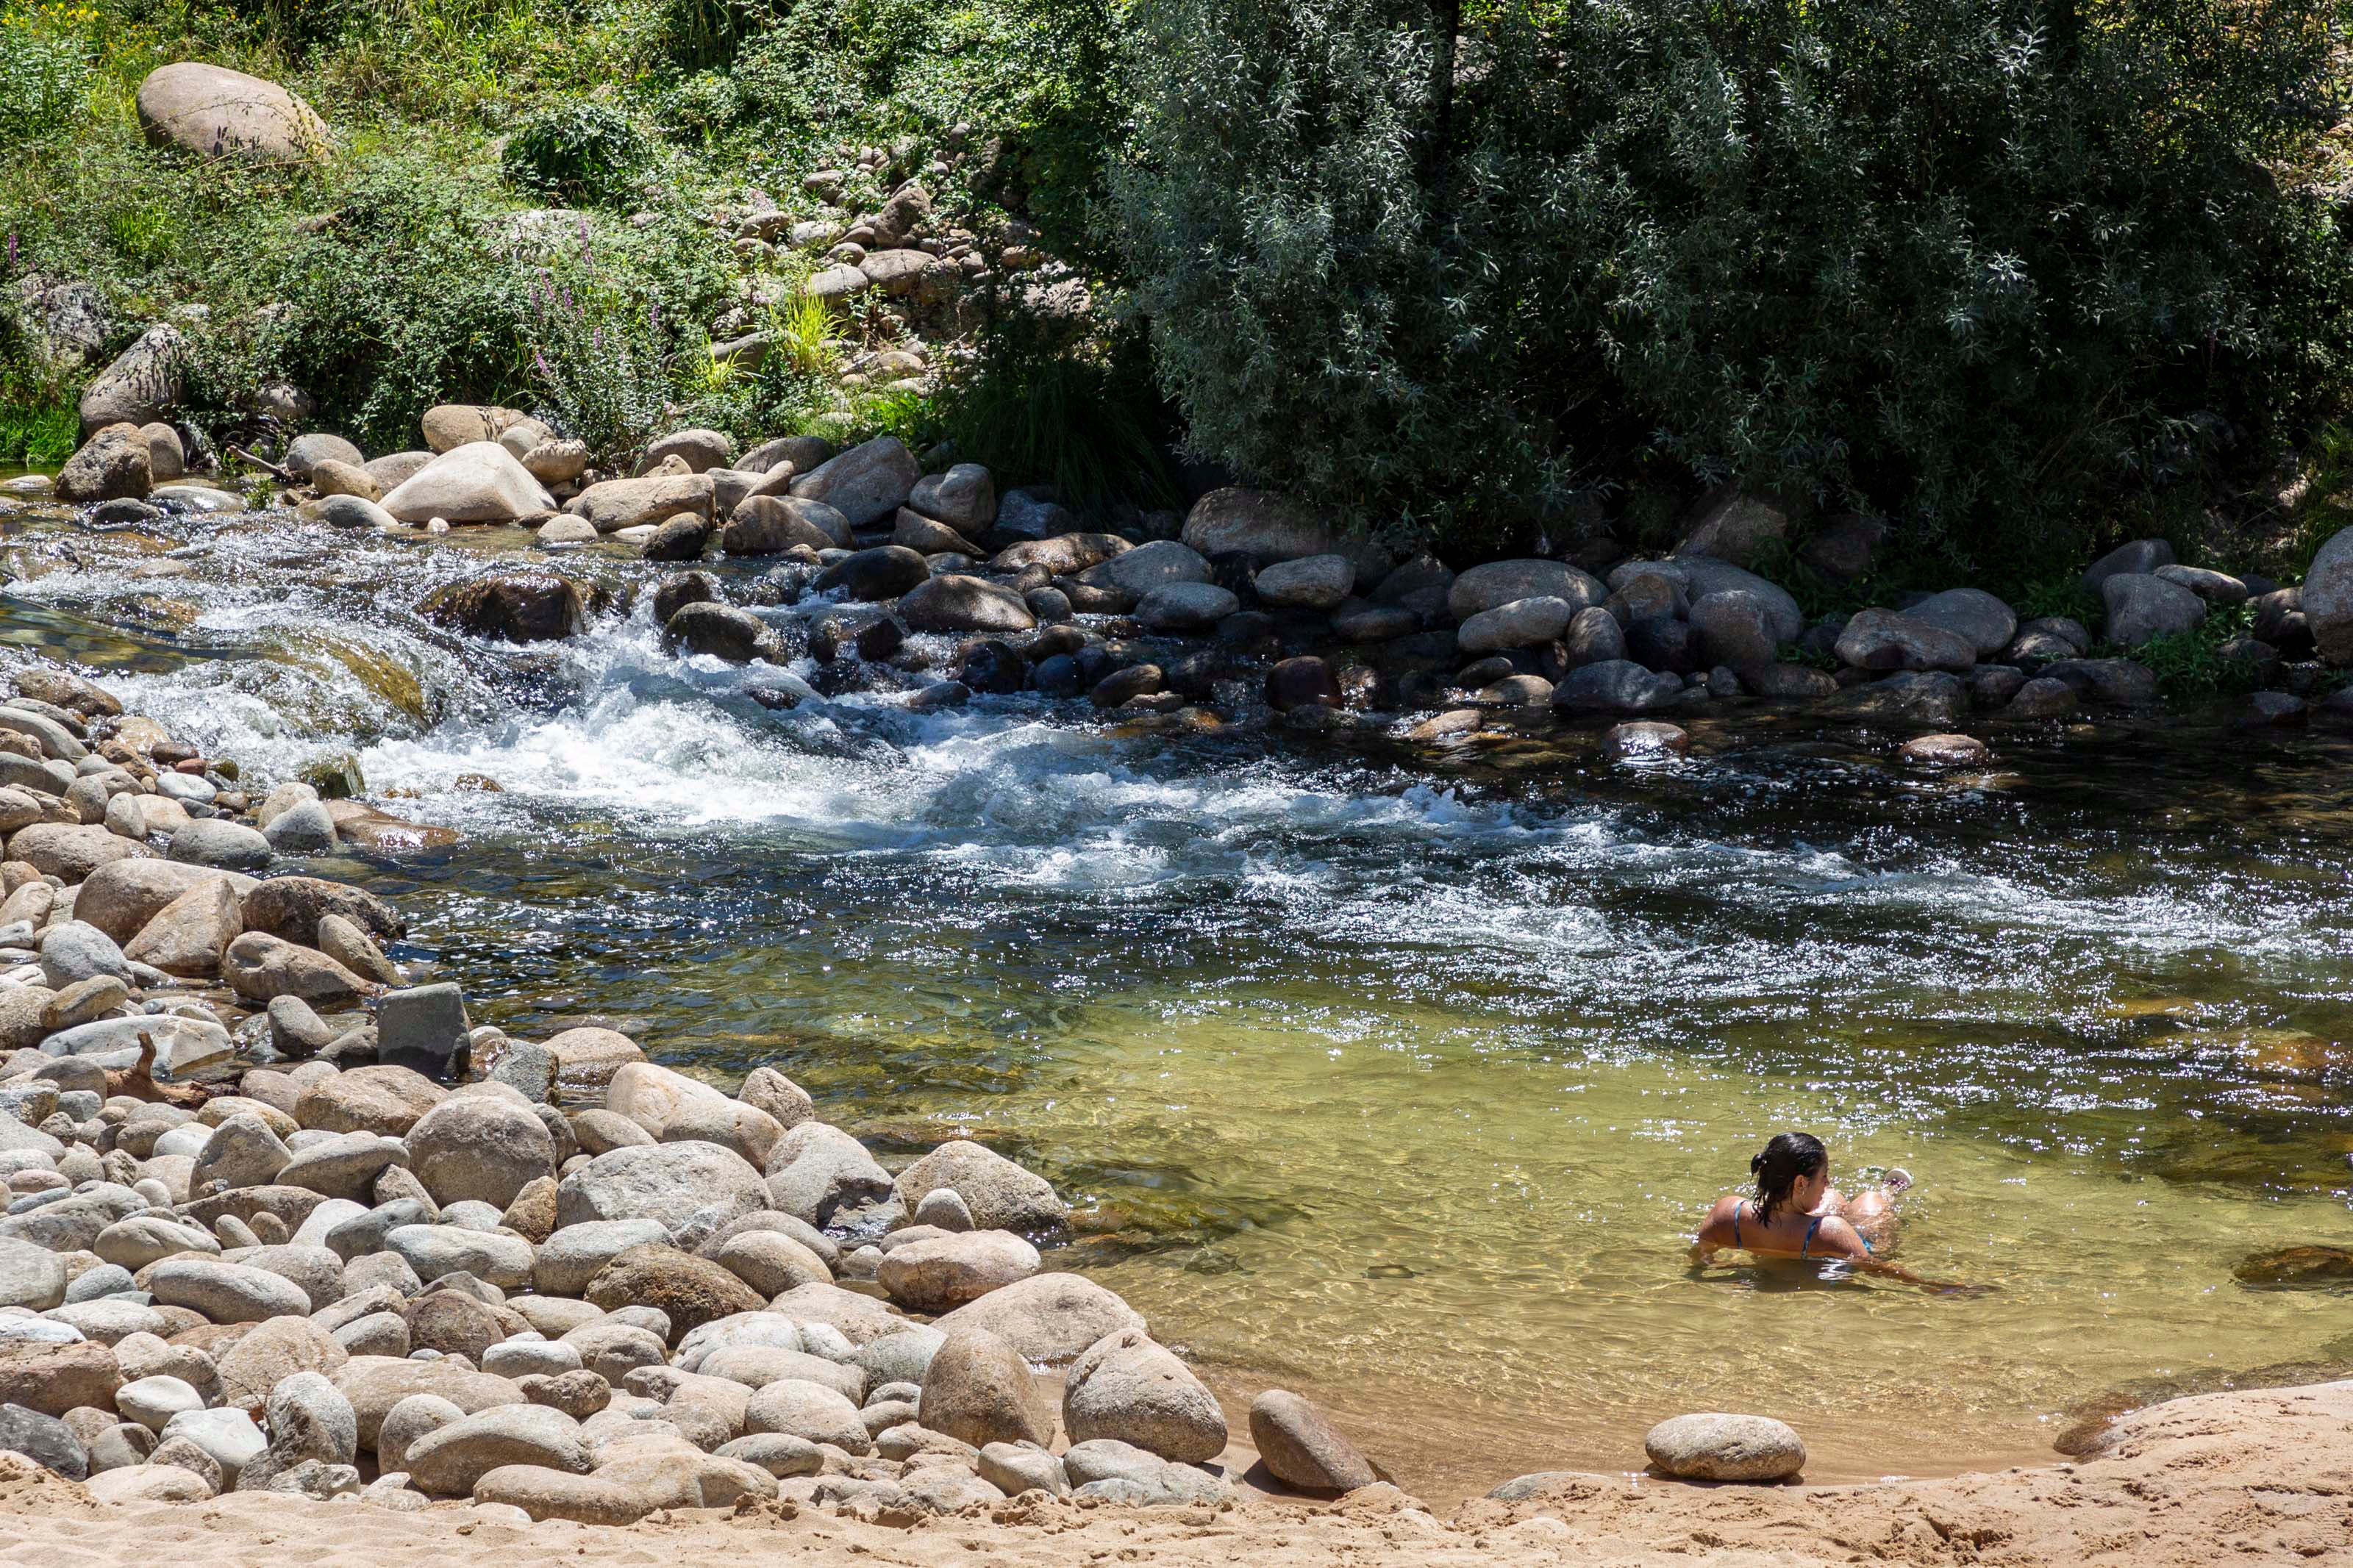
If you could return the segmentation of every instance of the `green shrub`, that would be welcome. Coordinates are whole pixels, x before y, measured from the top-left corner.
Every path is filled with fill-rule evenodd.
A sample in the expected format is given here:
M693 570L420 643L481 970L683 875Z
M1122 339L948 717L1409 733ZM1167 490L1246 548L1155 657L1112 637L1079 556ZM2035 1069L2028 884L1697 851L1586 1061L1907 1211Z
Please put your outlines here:
M1124 501L1151 507L1174 505L1176 494L1162 452L1173 435L1170 411L1154 387L1141 330L1130 327L1100 338L1070 341L1067 331L1010 311L996 324L969 369L949 379L937 404L941 422L965 458L985 464L1009 482L1050 481L1071 506L1100 512Z
M0 145L12 144L53 132L69 123L79 112L92 74L89 47L79 37L45 30L29 15L0 15Z
M2211 608L2200 624L2185 632L2154 638L2136 648L2113 650L2137 660L2152 671L2168 696L2191 700L2249 692L2263 685L2263 667L2251 659L2230 657L2221 652L2225 643L2249 635L2253 621L2251 606L2245 605Z
M71 405L20 401L12 397L0 397L0 463L46 468L63 462L79 445L79 425L75 409Z
M534 112L510 138L502 158L507 179L517 186L565 201L621 205L632 198L629 181L646 163L649 148L644 137L624 114L607 105L575 98Z
M1202 452L1356 513L1477 551L1561 529L1578 497L1612 498L1649 461L1888 517L1983 565L2056 530L2085 528L2234 455L2253 464L2336 394L2348 260L2327 201L2286 171L2316 164L2333 110L2334 13L2316 0L1887 0L1829 6L1792 0L1525 0L1451 11L1393 0L1143 0L1131 65L1139 97L1131 157L1115 175L1119 237L1153 322L1158 367Z

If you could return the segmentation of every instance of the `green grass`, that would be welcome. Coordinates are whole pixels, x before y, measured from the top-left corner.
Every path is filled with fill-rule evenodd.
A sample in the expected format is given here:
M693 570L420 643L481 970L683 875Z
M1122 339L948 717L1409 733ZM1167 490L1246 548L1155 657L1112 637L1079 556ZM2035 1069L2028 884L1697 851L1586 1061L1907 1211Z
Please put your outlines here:
M0 465L51 468L62 462L79 445L79 428L77 413L71 405L0 401Z

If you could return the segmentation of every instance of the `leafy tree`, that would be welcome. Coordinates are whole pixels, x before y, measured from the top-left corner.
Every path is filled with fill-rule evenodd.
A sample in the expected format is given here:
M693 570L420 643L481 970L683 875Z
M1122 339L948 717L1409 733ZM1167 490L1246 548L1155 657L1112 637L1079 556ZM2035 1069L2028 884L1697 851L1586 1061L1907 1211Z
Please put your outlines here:
M1153 321L1159 371L1202 452L1378 522L1480 549L1563 528L1662 468L1894 515L1978 555L2212 467L2272 450L2338 389L2347 266L2330 207L2306 174L2337 110L2335 14L2314 0L1144 0L1130 64L1142 97L1129 160L1114 177L1118 235Z

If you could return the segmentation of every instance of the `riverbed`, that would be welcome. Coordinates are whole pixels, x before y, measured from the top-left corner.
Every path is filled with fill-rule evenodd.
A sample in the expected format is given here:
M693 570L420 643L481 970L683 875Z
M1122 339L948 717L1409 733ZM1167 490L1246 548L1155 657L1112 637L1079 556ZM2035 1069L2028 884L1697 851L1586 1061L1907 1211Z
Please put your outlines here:
M2232 1270L2250 1252L2347 1237L2353 1068L2353 739L2249 729L2199 712L1989 731L1989 768L1932 774L1897 765L1894 738L1730 705L1691 721L1692 756L1637 768L1608 763L1590 731L1540 722L1428 749L1393 724L1309 734L1252 719L1176 735L1024 696L919 715L885 692L772 711L750 699L757 672L663 654L648 611L607 611L583 637L517 650L450 638L411 613L427 589L529 548L519 531L354 540L276 514L94 532L32 511L6 518L0 639L93 661L124 700L265 778L348 750L387 809L460 830L458 847L332 864L400 901L413 928L398 956L463 982L474 1016L529 1037L586 1016L619 1022L659 1059L723 1082L771 1064L892 1161L966 1131L1049 1175L1080 1210L1048 1258L1111 1285L1233 1393L1277 1383L1323 1398L1401 1480L1442 1499L1535 1468L1637 1469L1644 1427L1683 1409L1756 1410L1799 1427L1820 1480L2052 1458L2060 1434L2121 1394L2215 1386L2264 1368L2353 1366L2343 1294L2250 1289ZM1898 1258L1917 1274L1990 1289L1949 1295L1807 1266L1690 1262L1691 1231L1773 1131L1822 1135L1842 1186L1866 1166L1910 1170ZM622 593L658 570L598 548L557 563Z

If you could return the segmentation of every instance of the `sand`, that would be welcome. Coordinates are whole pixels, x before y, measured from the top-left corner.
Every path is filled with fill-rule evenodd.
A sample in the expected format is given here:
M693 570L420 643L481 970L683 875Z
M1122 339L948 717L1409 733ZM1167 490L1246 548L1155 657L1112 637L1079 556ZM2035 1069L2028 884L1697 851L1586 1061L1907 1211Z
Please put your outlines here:
M1158 1563L1197 1568L1413 1568L1531 1563L1771 1565L1867 1563L2002 1565L2096 1563L2147 1568L2232 1563L2353 1563L2353 1381L2300 1388L2201 1395L2153 1407L2120 1420L2099 1457L2083 1462L1920 1481L1836 1487L1706 1488L1628 1476L1562 1475L1519 1501L1474 1500L1442 1521L1386 1486L1324 1507L1255 1496L1229 1511L1000 1507L991 1515L942 1519L899 1530L781 1508L657 1515L627 1529L498 1522L466 1504L406 1513L248 1492L195 1505L110 1505L14 1456L0 1455L0 1561L45 1568L214 1568L296 1563L305 1568L625 1568L776 1561L814 1568L1017 1568Z

